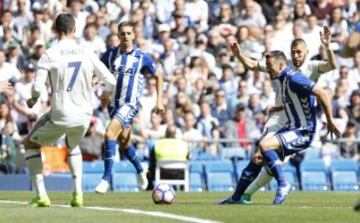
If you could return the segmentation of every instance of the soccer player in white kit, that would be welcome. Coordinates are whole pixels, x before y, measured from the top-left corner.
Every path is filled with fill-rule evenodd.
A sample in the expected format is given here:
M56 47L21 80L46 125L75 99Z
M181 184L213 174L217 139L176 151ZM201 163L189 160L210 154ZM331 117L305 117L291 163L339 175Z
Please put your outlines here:
M325 46L328 60L326 61L311 61L307 58L308 50L305 41L302 39L296 39L291 42L291 62L290 66L295 70L299 70L309 78L316 82L321 74L331 71L336 68L336 63L335 54L328 48L331 41L331 33L328 27L325 26L322 33L320 33L320 38L323 45ZM231 204L236 203L249 204L251 201L251 195L262 187L266 185L272 180L273 176L269 174L265 168L260 172L261 168L256 168L263 160L258 150L253 157L253 161L244 169L241 177L240 178L242 182L238 182L235 192L232 196L217 203L220 204ZM276 105L268 108L267 109L270 114L270 116L264 128L263 137L261 138L269 138L286 126L288 121L281 102L280 94L277 90L276 95ZM263 61L255 61L245 56L241 53L237 43L231 43L230 46L234 54L249 70L267 72L266 66ZM281 89L278 85L280 82L275 81L276 90ZM252 169L256 169L258 171L252 171ZM289 158L284 161L287 162ZM247 170L248 167L251 170Z
M27 104L30 108L36 103L48 76L51 87L51 109L39 119L23 142L26 152L25 157L30 171L32 182L36 192L36 196L30 203L30 207L49 207L51 203L46 191L43 180L41 154L39 149L43 145L50 145L59 138L65 135L65 141L69 150L69 164L74 180L74 190L72 199L70 205L74 207L83 207L82 179L82 157L78 144L88 128L92 115L93 110L92 103L92 77L94 74L102 80L105 84L105 96L109 96L115 87L116 81L114 77L105 66L92 51L77 44L74 39L75 27L75 22L73 17L69 14L61 14L57 16L55 23L55 31L59 40L58 44L46 50L39 60L35 79L32 89L32 97L28 99Z

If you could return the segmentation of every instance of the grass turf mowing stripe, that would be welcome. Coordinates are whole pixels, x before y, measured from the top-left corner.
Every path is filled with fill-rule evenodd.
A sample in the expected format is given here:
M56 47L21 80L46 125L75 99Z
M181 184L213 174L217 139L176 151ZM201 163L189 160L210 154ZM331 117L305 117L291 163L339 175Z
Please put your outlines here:
M186 222L199 223L222 223L218 221L217 221L202 219L191 217L161 212L153 211L144 211L136 209L113 208L103 207L83 207L83 209L97 210L102 211L106 211L121 212L133 214L138 215L144 215L156 217L172 219ZM4 200L0 200L0 203L7 204L15 204L26 205L29 203L27 202L16 201ZM53 204L50 206L54 207L71 208L71 206L65 205L53 205Z

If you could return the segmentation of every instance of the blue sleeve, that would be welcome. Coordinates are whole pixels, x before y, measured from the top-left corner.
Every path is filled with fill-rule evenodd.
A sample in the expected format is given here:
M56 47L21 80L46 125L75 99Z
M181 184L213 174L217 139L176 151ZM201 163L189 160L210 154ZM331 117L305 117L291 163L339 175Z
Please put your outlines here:
M298 72L296 73L290 77L289 84L291 88L295 91L304 92L307 94L312 94L312 90L315 85L315 82L314 82L305 76L304 74Z
M143 64L141 72L147 72L151 74L152 75L154 75L157 69L157 66L150 56L148 54L144 54L143 63Z
M103 64L105 64L106 67L109 68L109 59L110 53L112 49L107 49L105 53L102 55L100 59Z

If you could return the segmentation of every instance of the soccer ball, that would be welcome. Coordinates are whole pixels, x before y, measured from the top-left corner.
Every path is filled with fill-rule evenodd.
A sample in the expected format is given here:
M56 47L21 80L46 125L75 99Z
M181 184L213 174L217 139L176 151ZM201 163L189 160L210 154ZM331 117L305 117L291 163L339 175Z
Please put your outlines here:
M152 198L155 204L171 204L174 202L175 198L175 192L173 188L169 185L164 183L160 183L155 186L152 192Z

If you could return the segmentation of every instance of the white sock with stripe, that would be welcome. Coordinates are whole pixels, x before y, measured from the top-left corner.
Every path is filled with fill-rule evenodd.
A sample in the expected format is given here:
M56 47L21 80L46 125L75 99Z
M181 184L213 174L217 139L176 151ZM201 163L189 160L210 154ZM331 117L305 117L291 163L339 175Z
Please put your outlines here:
M78 146L73 149L69 151L68 157L68 161L71 172L73 176L74 188L74 192L78 193L82 193L82 155L79 146Z
M41 153L40 149L27 149L25 153L25 158L27 162L31 177L32 183L33 186L36 192L37 196L41 197L43 196L47 196L43 178L42 171L43 165L42 167Z
M269 174L266 168L263 168L260 173L257 177L248 187L245 191L244 193L247 194L251 195L253 194L261 188L267 185L273 178L273 176Z

